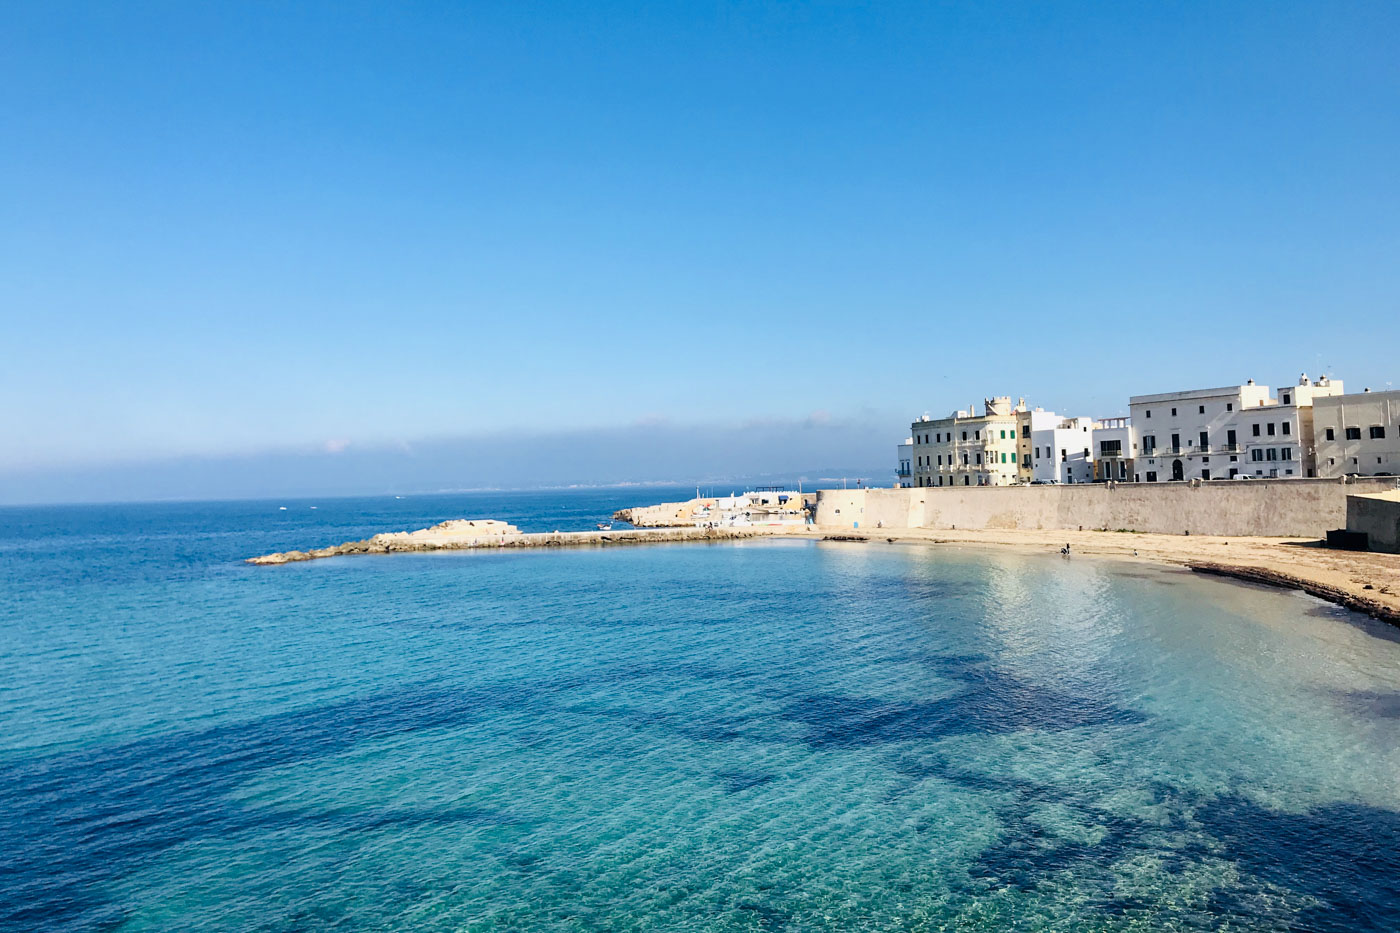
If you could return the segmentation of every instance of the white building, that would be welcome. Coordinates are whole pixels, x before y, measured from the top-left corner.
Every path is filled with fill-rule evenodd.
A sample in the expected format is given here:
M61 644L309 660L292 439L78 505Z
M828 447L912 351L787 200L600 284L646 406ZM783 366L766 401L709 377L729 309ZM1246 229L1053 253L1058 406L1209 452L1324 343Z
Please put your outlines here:
M912 469L913 453L913 441L912 437L897 446L897 453L896 488L905 488L913 486L913 473Z
M1400 475L1400 391L1372 392L1368 389L1362 393L1334 395L1314 401L1313 410L1317 470L1319 476L1334 477L1350 474L1373 475Z
M1313 442L1313 399L1341 393L1343 384L1324 377L1314 384L1304 374L1297 385L1280 389L1276 399L1267 386L1256 385L1251 379L1244 385L1131 397L1130 402L1131 422L1139 439L1134 471L1134 481L1149 482L1232 478L1239 474L1255 477L1316 476Z
M1019 416L1019 439L1020 469L1018 473L1018 483L1030 483L1036 479L1037 459L1045 460L1049 455L1045 452L1049 448L1036 445L1034 438L1041 432L1055 428L1064 418L1056 413L1037 408L1029 411L1022 411ZM1048 467L1047 463L1041 463L1043 474Z
M984 400L984 414L979 417L972 408L958 411L946 418L933 419L926 415L911 425L912 437L914 483L915 487L1009 485L1017 483L1019 469L1018 426L1025 409L1024 399L1013 408L1009 395Z
M1095 463L1095 480L1102 481L1128 482L1133 480L1134 462L1137 452L1137 438L1130 419L1125 417L1101 418L1092 435L1092 447Z
M1031 431L1033 482L1053 482L1067 484L1094 482L1093 434L1096 424L1091 418L1058 418L1053 426Z

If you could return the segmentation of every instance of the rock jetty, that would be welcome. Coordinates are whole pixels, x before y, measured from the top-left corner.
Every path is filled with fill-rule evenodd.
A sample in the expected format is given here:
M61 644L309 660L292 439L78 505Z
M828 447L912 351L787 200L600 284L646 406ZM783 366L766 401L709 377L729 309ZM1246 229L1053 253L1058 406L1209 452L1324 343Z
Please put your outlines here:
M516 526L496 520L454 519L417 531L381 533L368 539L305 551L294 550L251 558L246 562L256 564L278 564L351 554L382 553L452 549L497 544L511 537L518 537L522 534Z
M248 558L247 563L259 565L274 565L325 558L361 554L379 554L486 548L507 548L605 546L670 542L731 540L771 535L783 531L775 528L676 528L581 532L521 533L516 527L503 522L483 520L452 520L418 531L385 533L363 540L310 550L295 550Z
M685 502L660 503L655 505L626 508L614 512L612 517L616 521L626 522L640 528L673 527L686 527L696 524L695 513L700 507L702 500L693 499Z

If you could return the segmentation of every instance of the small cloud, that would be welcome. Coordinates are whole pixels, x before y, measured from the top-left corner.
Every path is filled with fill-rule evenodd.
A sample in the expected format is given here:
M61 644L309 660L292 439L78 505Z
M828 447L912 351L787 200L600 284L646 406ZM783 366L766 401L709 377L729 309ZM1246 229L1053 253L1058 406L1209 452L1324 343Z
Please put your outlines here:
M808 415L805 421L806 426L811 427L826 426L832 423L832 417L829 411L825 410L817 410Z
M348 439L330 439L325 442L323 446L324 451L329 454L339 454L345 451L349 447L350 443Z

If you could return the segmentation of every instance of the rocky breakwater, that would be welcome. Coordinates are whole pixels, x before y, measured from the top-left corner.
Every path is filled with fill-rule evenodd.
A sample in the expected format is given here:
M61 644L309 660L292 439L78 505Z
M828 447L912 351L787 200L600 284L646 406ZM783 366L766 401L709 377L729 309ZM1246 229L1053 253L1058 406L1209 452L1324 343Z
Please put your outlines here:
M685 502L660 503L655 505L626 508L616 511L613 515L613 520L625 522L639 528L684 527L694 525L696 521L695 513L701 508L704 500L693 499Z
M305 551L295 550L248 558L247 563L264 565L286 563L353 554L367 554L466 548L488 546L500 546L508 540L524 537L516 526L496 520L455 519L442 522L429 528L406 532L380 533L368 539Z
M732 540L796 532L798 528L706 528L690 527L578 532L521 533L513 526L493 521L455 520L417 531L380 534L366 540L304 551L296 550L249 558L247 564L272 565L349 555L487 548L533 548L605 546L675 542Z

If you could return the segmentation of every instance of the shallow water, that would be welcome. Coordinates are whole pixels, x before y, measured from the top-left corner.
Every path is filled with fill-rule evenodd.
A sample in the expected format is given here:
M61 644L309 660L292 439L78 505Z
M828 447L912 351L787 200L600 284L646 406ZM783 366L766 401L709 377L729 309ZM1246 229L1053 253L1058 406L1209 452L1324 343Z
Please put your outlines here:
M533 531L583 527L638 498L636 492L297 503L252 503L0 510L0 928L20 930L1006 930L1393 930L1400 911L1400 647L1396 631L1308 598L1138 565L907 545L764 541L595 550L354 557L260 569L237 558L469 515L508 518Z

